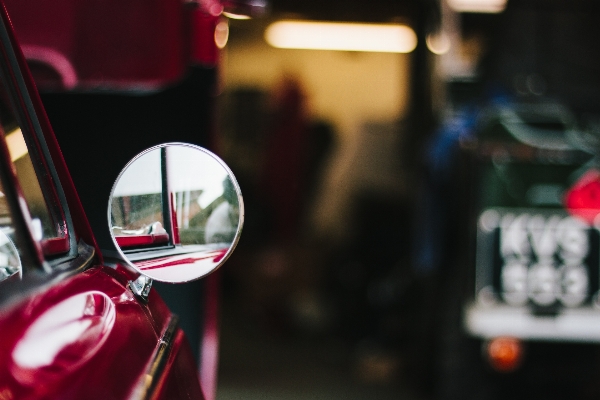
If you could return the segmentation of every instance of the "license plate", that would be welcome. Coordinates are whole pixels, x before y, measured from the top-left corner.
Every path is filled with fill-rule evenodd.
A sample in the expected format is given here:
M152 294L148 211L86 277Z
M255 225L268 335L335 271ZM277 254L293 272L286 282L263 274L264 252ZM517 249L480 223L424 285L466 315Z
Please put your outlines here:
M598 290L598 231L582 220L569 215L562 210L487 209L480 216L478 225L476 282L478 293L484 289L487 294L492 290L496 297L511 305L518 306L529 304L544 307L559 305L570 307L577 307L590 300L591 294Z

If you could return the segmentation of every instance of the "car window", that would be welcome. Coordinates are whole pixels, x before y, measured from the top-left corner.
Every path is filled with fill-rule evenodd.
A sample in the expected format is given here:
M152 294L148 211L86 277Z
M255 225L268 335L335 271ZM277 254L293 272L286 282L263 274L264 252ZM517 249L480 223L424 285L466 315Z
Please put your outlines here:
M45 255L53 255L63 253L69 249L64 240L68 238L65 221L55 193L50 185L50 179L48 175L48 168L41 159L32 156L31 146L36 146L36 142L31 137L28 141L20 126L5 86L0 83L0 128L3 134L22 194L26 201L31 217L32 224L31 229L35 240L39 242ZM11 235L12 229L6 201L4 201L2 211L2 224L0 228L7 238L0 235L0 247L7 241L9 247L14 248ZM0 265L2 265L2 258L0 254Z
M157 151L147 153L142 156L120 177L119 184L115 187L111 204L111 224L113 233L117 238L120 246L125 248L149 245L163 244L169 242L169 236L165 229L163 188L164 184L161 163L162 152Z
M43 239L55 238L60 236L59 222L54 222L49 211L31 159L26 147L22 132L19 128L13 128L6 136L10 155L15 167L17 174L17 178L19 182L24 196L27 202L33 221L33 229L36 240L40 241Z
M215 243L232 243L237 232L239 217L239 206L236 192L232 181L226 170L213 160L200 157L188 147L173 147L167 149L167 157L169 177L169 187L173 195L174 204L180 241L182 245L208 244ZM204 174L194 174L189 171L204 171Z
M49 210L48 205L40 184L30 153L19 125L10 107L4 99L0 98L0 124L5 136L11 160L14 164L18 181L29 208L33 221L33 230L37 240L56 238L64 236L64 223L61 218L53 217Z

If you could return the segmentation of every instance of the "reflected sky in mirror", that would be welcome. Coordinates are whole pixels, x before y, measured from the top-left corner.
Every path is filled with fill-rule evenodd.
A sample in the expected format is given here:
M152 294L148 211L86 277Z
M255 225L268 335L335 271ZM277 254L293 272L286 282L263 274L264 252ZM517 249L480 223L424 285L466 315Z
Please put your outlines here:
M170 190L178 193L190 191L201 190L202 192L197 200L200 207L205 208L224 193L222 183L228 175L227 171L223 167L218 161L210 157L199 157L198 150L190 147L168 147L167 152Z
M161 149L155 149L142 155L129 165L119 178L113 192L113 197L119 197L152 194L161 192L161 168L160 159Z

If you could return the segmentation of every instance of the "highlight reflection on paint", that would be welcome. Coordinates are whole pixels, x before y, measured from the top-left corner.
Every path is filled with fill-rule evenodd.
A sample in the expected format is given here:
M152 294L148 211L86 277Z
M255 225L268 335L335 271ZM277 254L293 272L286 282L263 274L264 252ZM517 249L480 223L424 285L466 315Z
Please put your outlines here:
M93 291L78 294L70 297L47 310L32 323L16 346L12 353L13 367L11 368L13 375L21 384L34 386L40 374L54 374L58 376L66 376L67 370L73 370L94 355L105 341L115 322L115 311L113 302L103 293Z
M225 247L220 249L201 251L175 256L171 256L149 260L135 262L135 266L144 274L158 280L168 281L180 279L183 281L189 281L199 274L202 275L206 274L213 270L223 259L227 254L229 247Z

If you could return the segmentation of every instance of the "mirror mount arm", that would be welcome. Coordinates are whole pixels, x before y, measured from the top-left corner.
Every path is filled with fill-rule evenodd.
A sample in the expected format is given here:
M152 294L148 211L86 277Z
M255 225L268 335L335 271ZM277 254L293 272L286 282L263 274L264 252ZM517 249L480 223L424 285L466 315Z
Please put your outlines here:
M147 303L150 290L152 286L153 280L145 275L141 275L134 281L129 281L129 287L135 296L144 303Z

